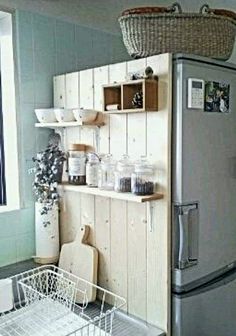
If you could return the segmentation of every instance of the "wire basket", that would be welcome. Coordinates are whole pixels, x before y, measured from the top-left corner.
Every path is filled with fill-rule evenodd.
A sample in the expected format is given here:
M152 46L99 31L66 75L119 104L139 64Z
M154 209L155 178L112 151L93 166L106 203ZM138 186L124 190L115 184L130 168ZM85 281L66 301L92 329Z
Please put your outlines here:
M128 52L132 57L137 58L150 56L162 53L174 53L181 52L206 56L222 60L226 60L232 55L236 32L236 17L235 13L227 10L212 9L207 5L202 6L199 13L183 13L181 7L178 3L174 3L171 7L153 7L135 8L125 11L119 19L120 26L122 31L123 40Z
M54 266L42 266L12 277L12 287L14 295L14 305L13 310L0 314L0 336L42 336L46 335L69 336L105 336L112 335L113 323L116 311L125 305L125 300L114 294ZM88 294L92 289L96 289L97 295L96 301L92 303L88 303ZM74 301L79 301L79 304Z

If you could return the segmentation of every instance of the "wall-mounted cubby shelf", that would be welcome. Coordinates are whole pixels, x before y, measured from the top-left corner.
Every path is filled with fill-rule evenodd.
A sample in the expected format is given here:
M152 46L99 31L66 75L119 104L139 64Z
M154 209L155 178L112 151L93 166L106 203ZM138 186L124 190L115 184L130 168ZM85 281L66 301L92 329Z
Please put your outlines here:
M158 111L158 81L155 79L140 79L131 81L119 83L115 83L103 86L103 109L104 113L114 114L121 113L134 113L148 111ZM141 92L143 96L143 102L142 107L138 108L133 107L132 102L134 96L137 92ZM109 110L108 107L112 105L117 105L116 109Z
M61 190L70 191L88 194L96 196L99 196L111 198L127 201L135 202L140 203L148 202L162 199L165 196L161 193L155 193L151 195L143 196L138 196L134 195L131 193L118 193L114 191L111 191L101 190L97 188L92 188L85 186L72 185L67 183L63 183L59 185L59 189Z

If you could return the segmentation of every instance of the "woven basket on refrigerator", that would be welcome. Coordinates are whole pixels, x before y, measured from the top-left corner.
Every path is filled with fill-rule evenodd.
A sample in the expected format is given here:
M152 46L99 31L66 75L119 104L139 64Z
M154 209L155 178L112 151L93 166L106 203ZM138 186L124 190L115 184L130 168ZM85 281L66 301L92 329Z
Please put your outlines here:
M200 55L222 60L227 60L231 55L234 45L236 30L236 14L230 11L217 9L210 9L208 5L201 6L200 13L183 13L179 4L175 2L170 8L160 7L156 7L136 8L125 11L119 19L125 45L130 55L135 58L145 57L157 54L169 52L172 53L180 52Z

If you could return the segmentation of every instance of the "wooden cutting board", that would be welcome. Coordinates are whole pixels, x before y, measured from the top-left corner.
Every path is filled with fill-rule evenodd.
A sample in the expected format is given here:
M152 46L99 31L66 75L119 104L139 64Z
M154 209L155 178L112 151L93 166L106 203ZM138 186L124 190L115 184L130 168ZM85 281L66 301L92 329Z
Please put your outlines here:
M90 228L86 225L80 227L77 233L75 240L71 243L63 244L60 255L59 263L59 267L74 275L84 279L96 285L97 283L98 257L98 253L97 249L87 244L87 240L89 235ZM79 283L79 289L83 291L86 290L87 298L88 302L96 301L96 289L89 285L85 285L84 283ZM76 298L76 302L81 303L83 302L83 295L78 292Z

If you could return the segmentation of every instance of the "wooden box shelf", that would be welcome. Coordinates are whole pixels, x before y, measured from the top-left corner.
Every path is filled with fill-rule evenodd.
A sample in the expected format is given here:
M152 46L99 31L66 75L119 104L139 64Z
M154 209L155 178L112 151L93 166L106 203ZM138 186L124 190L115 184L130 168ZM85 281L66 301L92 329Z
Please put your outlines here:
M150 111L158 111L158 81L153 79L140 79L131 81L106 85L103 86L103 92L104 100L103 109L104 113L126 113ZM136 92L141 92L143 95L143 106L139 108L133 107L132 102L134 96ZM112 110L107 110L107 106L117 104L120 108Z

